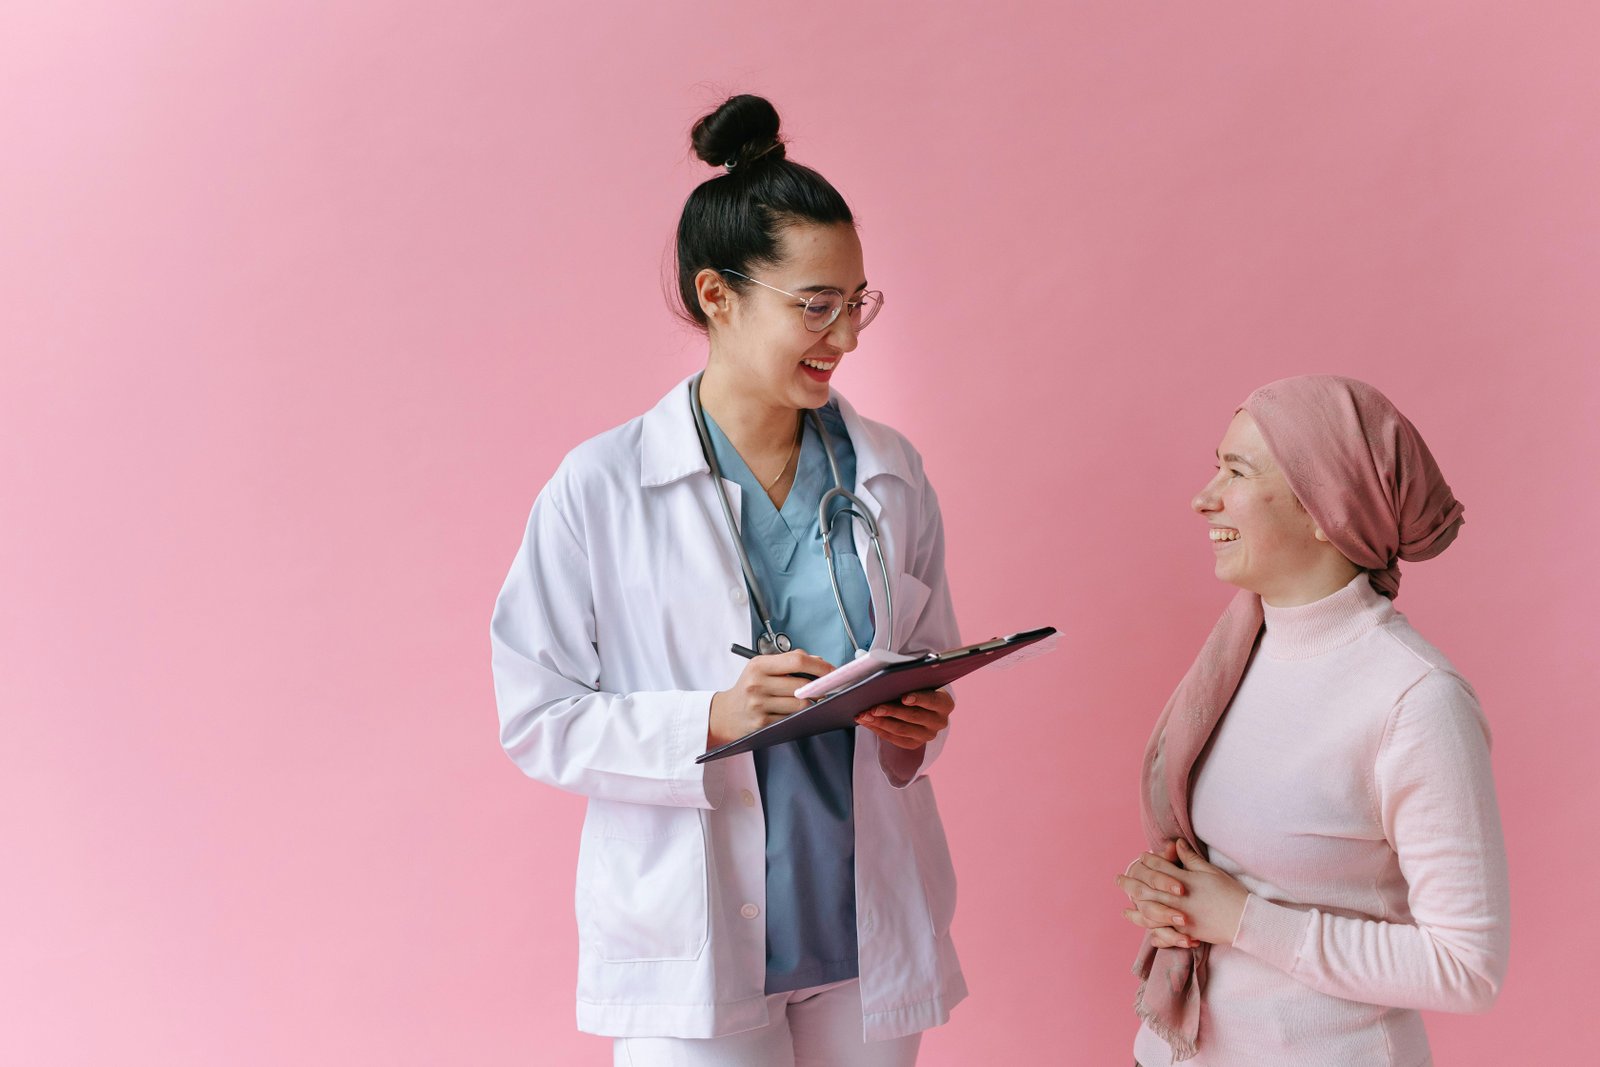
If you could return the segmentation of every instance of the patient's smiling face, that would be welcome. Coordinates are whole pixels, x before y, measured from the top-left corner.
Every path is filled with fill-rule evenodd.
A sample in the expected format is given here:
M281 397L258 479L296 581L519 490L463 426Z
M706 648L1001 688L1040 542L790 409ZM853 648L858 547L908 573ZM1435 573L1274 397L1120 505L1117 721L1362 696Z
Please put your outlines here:
M1250 414L1242 410L1234 416L1217 449L1217 471L1192 501L1192 508L1206 519L1215 558L1215 577L1258 594L1271 606L1305 604L1330 594L1354 577L1357 569L1331 546L1297 499Z

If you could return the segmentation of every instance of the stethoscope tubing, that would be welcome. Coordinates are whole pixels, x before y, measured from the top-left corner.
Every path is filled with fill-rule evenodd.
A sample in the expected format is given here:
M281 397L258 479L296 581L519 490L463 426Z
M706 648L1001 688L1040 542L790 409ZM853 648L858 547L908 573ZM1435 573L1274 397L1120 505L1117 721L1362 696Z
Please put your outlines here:
M876 524L863 501L845 487L829 433L814 410L806 413L823 446L835 486L824 493L819 504L818 520L832 591L840 617L852 646L862 650L846 611L831 545L834 524L842 514L853 517L863 522L880 569L888 627L887 647L894 648L892 592L887 565ZM703 372L695 375L690 384L691 409L719 502L735 548L745 583L763 629L758 645L763 655L788 651L793 646L787 635L775 631L769 606L761 592L735 520L706 422L699 392ZM829 503L836 498L845 501L846 506L830 517L826 514Z

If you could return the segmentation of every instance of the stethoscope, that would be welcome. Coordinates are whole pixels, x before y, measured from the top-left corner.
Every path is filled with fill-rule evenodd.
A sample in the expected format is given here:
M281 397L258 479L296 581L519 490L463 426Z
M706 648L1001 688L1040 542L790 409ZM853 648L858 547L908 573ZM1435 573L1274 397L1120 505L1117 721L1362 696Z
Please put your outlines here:
M880 569L883 585L885 614L888 618L888 648L894 648L892 595L887 567L876 525L860 498L845 488L829 434L813 409L807 415L824 448L834 483L822 496L818 511L819 526L832 589L839 615L851 644L860 652L865 651L852 628L845 608L831 544L834 523L841 516L855 517L864 524ZM775 631L770 610L761 592L735 520L706 422L699 392L702 373L695 375L690 384L691 405L702 447L740 563L746 585L764 631L757 639L757 653L765 655L789 652L793 646L788 634ZM830 517L828 513L829 504L837 498L846 504Z

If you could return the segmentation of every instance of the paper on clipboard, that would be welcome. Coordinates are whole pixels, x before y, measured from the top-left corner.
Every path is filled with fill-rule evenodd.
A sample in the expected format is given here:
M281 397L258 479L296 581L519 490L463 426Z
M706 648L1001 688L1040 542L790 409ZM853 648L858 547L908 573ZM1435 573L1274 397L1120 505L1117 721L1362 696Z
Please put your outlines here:
M831 672L805 684L796 690L795 696L802 699L813 699L838 691L869 676L885 666L912 661L923 658L924 654L897 653L884 649L873 649L863 653Z
M941 652L900 658L898 662L874 663L865 657L868 674L828 694L810 706L740 738L699 755L694 761L700 764L837 729L854 728L856 715L872 706L897 700L907 692L938 688L1056 634L1054 627L1045 627ZM832 685L833 674L817 679L812 685Z

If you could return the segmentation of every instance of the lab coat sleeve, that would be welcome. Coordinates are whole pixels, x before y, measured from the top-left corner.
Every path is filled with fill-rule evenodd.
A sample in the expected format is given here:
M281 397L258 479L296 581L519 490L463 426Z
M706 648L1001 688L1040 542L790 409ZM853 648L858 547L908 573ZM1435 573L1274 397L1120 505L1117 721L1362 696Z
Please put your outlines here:
M598 687L601 670L586 541L562 505L560 485L553 481L535 502L523 541L496 604L491 624L492 661L502 746L514 763L532 778L580 795L641 804L713 808L719 803L723 771L719 766L697 766L693 758L705 749L712 693L691 691L605 692Z
M918 529L908 531L907 572L929 589L929 595L906 640L899 643L901 648L942 650L955 647L961 642L945 567L945 543L941 512L937 494L924 476L921 480L919 512L922 520ZM942 751L950 732L948 727L921 749L905 750L878 739L880 764L891 783L898 787L904 787L927 773Z

